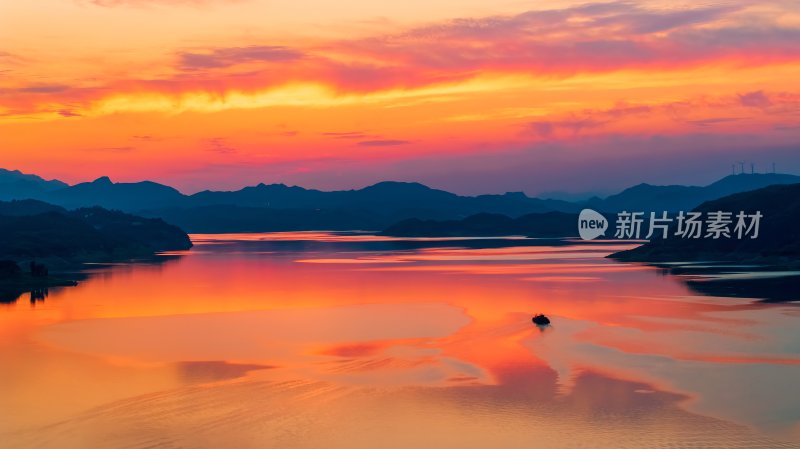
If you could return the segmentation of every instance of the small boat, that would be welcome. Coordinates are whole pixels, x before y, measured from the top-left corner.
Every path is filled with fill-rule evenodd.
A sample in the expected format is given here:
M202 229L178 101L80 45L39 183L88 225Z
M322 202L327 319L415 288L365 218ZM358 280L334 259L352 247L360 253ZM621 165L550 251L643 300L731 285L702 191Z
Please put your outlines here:
M550 319L546 316L543 314L537 314L532 317L532 322L537 325L542 326L549 325L550 323Z

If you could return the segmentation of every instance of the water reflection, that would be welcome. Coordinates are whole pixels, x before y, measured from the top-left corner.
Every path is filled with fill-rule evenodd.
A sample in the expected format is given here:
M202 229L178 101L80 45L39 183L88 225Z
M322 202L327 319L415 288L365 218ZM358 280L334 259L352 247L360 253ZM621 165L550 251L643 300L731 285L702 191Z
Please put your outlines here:
M34 289L30 291L30 301L31 305L35 305L36 302L44 301L49 294L49 288L40 288L38 289Z
M37 303L42 302L49 296L49 288L41 288L27 289L12 287L4 287L0 289L0 304L14 304L25 295L28 294L29 301L31 306L35 306Z
M800 447L800 398L793 384L800 374L800 310L794 304L766 304L751 300L698 295L679 278L649 266L620 264L601 257L619 249L620 244L482 239L475 241L405 241L346 234L299 233L271 238L270 234L197 238L197 247L165 265L119 265L94 269L91 277L74 288L54 290L35 310L15 303L0 310L0 362L12 370L0 370L0 409L16 412L0 424L0 436L8 447L169 447L311 448L506 447ZM550 316L553 325L540 330L530 322L533 312Z
M748 298L758 299L764 302L781 302L800 301L800 291L797 287L800 283L800 273L795 267L787 266L759 265L736 265L721 263L707 262L703 263L679 263L659 266L671 275L678 276L692 291L703 295L719 297Z
M50 273L46 265L37 264L37 269L45 275L51 274L60 281L68 281L71 285L100 273L109 268L117 266L124 267L130 267L134 265L147 266L156 266L178 260L184 254L176 253L162 253L149 257L114 263L87 263L83 265L84 269L73 269ZM11 284L2 284L0 288L0 304L13 304L27 294L31 306L35 306L39 303L45 301L50 294L50 290L56 290L70 287L62 286L27 288Z

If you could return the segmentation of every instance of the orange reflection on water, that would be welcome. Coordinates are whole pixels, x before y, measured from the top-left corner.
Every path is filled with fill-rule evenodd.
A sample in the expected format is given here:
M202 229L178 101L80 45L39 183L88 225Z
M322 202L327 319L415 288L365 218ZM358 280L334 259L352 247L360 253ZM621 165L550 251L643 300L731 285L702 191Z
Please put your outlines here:
M602 257L621 245L514 246L507 248L385 248L386 240L337 235L302 233L289 235L197 236L195 249L160 264L133 264L99 268L77 287L59 290L34 307L23 301L0 308L0 361L15 368L0 373L0 409L20 411L0 429L23 446L67 431L87 441L112 441L116 445L144 445L147 436L128 432L129 426L163 426L164 419L173 424L158 434L175 444L212 448L213 436L199 442L196 429L212 423L244 447L256 447L276 436L277 428L299 431L309 419L319 423L319 435L334 447L374 447L381 432L392 426L428 429L427 439L402 438L392 443L477 447L491 435L503 447L529 446L534 434L558 447L558 432L575 434L574 441L599 442L597 447L668 447L692 431L717 444L734 434L744 448L766 438L730 423L746 424L790 438L797 398L790 388L798 372L796 309L789 305L766 305L740 300L697 296L678 281L646 266L617 264ZM286 447L312 447L323 440L286 437ZM554 320L550 328L538 329L529 320L538 311ZM364 440L362 445L340 439L339 432L355 432ZM182 418L170 419L177 403L186 408ZM480 413L480 423L464 417L467 410ZM650 428L653 434L645 437L631 423ZM747 380L756 374L766 381L755 385ZM66 439L62 447L80 447L76 440ZM348 418L334 425L333 416Z

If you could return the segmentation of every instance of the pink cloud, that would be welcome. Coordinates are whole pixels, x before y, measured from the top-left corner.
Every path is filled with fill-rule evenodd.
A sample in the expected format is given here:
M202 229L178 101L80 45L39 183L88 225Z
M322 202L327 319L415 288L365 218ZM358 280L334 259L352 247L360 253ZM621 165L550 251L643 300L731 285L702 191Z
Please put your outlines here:
M412 142L405 140L381 139L383 140L371 140L361 141L357 144L361 146L376 147L394 146L405 145L409 144Z
M280 46L249 46L244 47L220 48L205 52L183 52L179 54L181 68L190 70L226 67L249 62L283 62L297 60L304 56L302 52L294 49Z
M761 108L767 107L773 104L772 103L768 96L762 91L756 91L738 95L740 102L743 106Z
M646 70L670 70L726 62L747 66L800 60L800 29L780 25L774 17L748 11L751 20L740 22L735 15L744 7L721 6L701 7L688 10L654 9L624 2L611 2L544 11L529 11L514 15L459 19L421 27L412 27L401 33L330 42L314 46L292 46L264 45L221 47L177 52L173 75L157 79L129 79L109 80L107 85L90 88L63 85L63 90L49 92L51 100L80 106L111 93L162 92L166 93L203 92L223 94L231 90L256 91L293 82L322 83L342 93L364 93L387 89L412 88L467 80L484 73L515 73L553 77L567 77L580 73L602 73L627 69ZM32 91L0 92L0 103L27 113L35 111L37 87ZM95 0L109 6L128 4L206 4L212 0ZM246 73L236 67L247 63ZM755 101L755 97L743 97L743 101Z

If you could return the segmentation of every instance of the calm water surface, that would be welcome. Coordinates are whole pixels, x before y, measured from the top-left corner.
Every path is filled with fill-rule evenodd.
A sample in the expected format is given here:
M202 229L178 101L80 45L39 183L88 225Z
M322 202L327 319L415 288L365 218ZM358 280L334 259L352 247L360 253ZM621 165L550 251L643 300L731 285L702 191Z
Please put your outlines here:
M608 261L602 256L629 246L612 243L585 243L515 239L407 240L325 233L281 233L240 235L196 235L194 250L163 256L159 262L98 267L77 287L54 290L42 301L21 300L0 306L0 447L5 448L525 448L755 448L800 447L800 309L792 304L765 304L752 299L702 296L676 277L654 268ZM554 321L547 329L533 326L529 317L543 311Z

